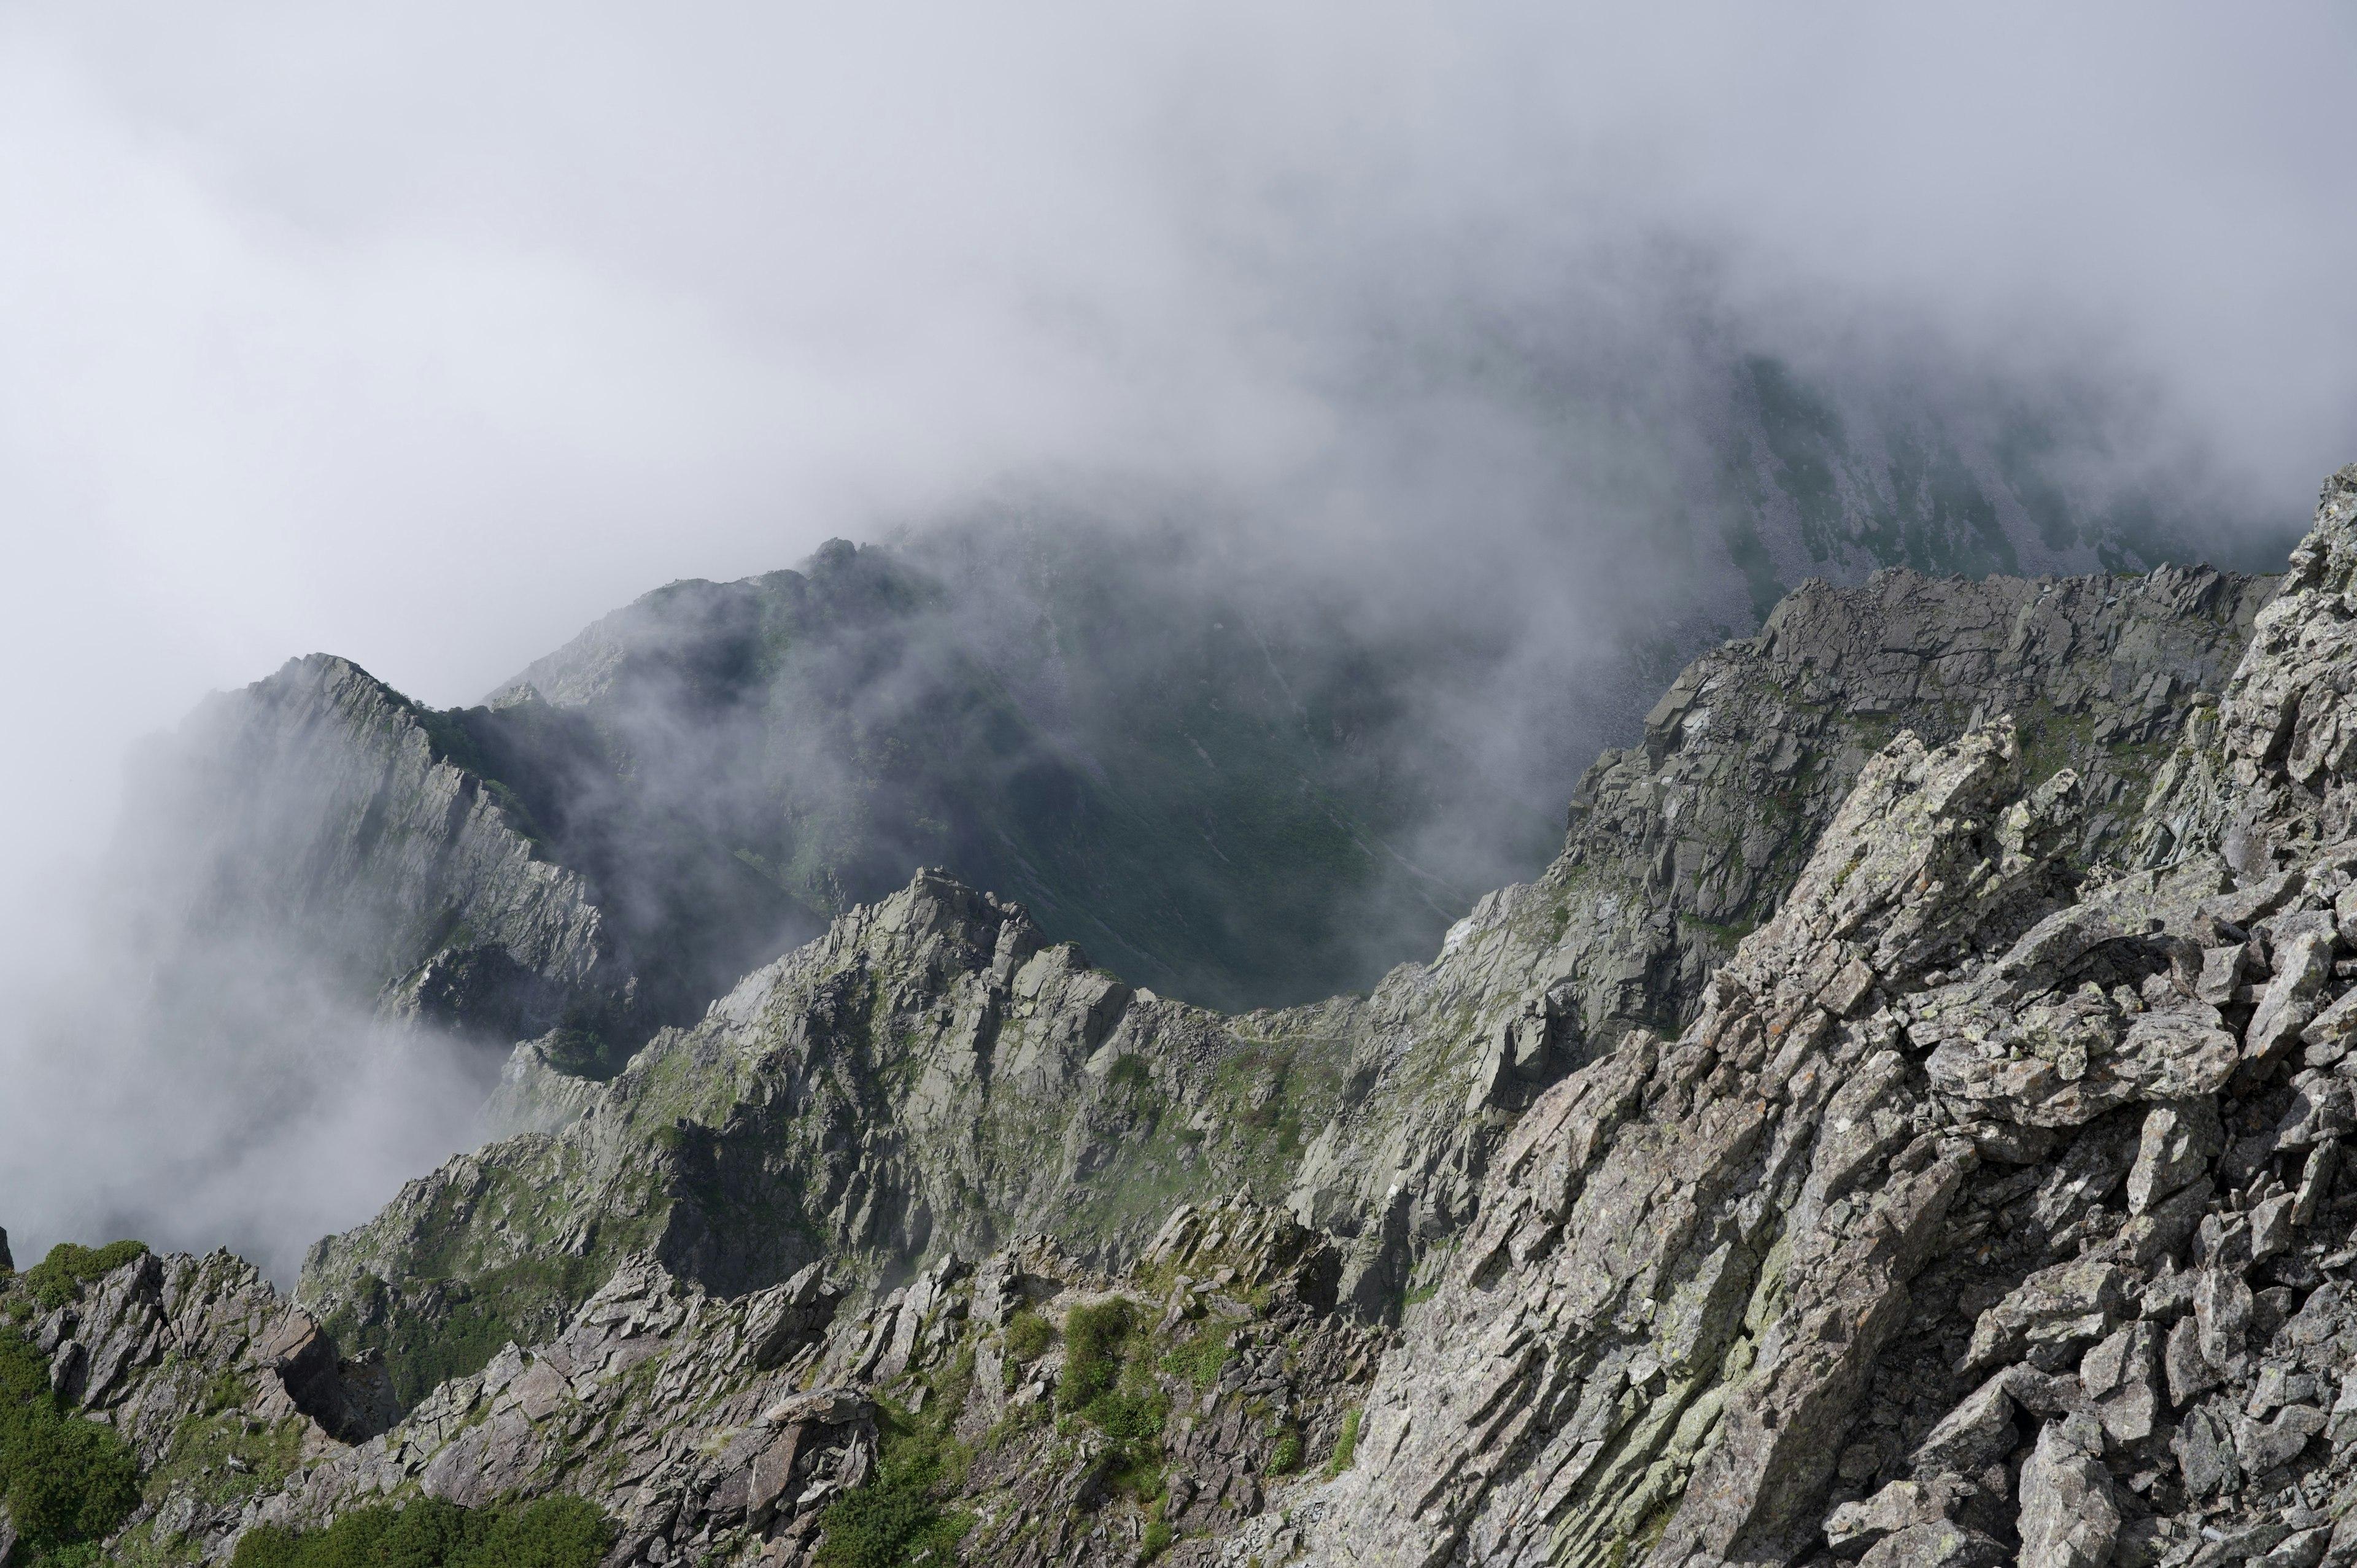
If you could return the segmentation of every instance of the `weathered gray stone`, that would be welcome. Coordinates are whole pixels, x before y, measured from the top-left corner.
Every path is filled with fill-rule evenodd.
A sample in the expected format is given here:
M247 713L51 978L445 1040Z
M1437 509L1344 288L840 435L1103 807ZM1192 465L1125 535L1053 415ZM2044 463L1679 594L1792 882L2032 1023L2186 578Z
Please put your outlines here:
M2156 1103L2146 1112L2135 1162L2126 1182L2131 1212L2140 1214L2202 1176L2224 1146L2224 1136L2213 1100L2206 1098Z
M2118 1265L2106 1259L2090 1257L2059 1264L2033 1274L2001 1302L1984 1312L1976 1323L1964 1361L1965 1369L1983 1369L2026 1357L2043 1370L2053 1370L2074 1359L2081 1348L2107 1334L2126 1310L2125 1278Z
M2225 1381L2227 1370L2210 1360L2201 1349L2200 1327L2191 1316L2179 1319L2169 1332L2164 1358L2171 1404L2182 1408L2195 1396Z
M2011 1556L1996 1540L1963 1526L1943 1521L1908 1527L1878 1541L1862 1559L1860 1568L1996 1568Z
M2093 1401L2105 1433L2121 1444L2140 1442L2154 1433L2159 1410L2159 1337L2150 1323L2136 1322L2121 1328L2086 1353L2079 1364L2079 1380L2086 1395Z
M2062 1425L2050 1423L2043 1428L2021 1474L2018 1531L2021 1541L2019 1568L2107 1568L2120 1531L2121 1519L2110 1476L2098 1458L2065 1434Z
M1927 1483L1907 1480L1894 1481L1867 1498L1843 1504L1826 1517L1824 1534L1828 1545L1862 1551L1898 1531L1918 1525L1947 1521L1962 1480L1954 1476L1941 1476Z
M2259 1001L2245 1035L2244 1053L2246 1059L2265 1063L2285 1056L2315 1015L2317 997L2330 971L2336 938L2329 931L2304 930L2293 936L2275 952L2275 974Z
M2201 1355L2212 1366L2233 1370L2242 1355L2253 1309L2253 1292L2237 1269L2216 1264L2204 1270L2196 1281L2193 1295L2193 1310L2197 1341Z
M2171 1442L2187 1493L2198 1498L2233 1490L2241 1483L2233 1433L2204 1408L2195 1407L2186 1412Z

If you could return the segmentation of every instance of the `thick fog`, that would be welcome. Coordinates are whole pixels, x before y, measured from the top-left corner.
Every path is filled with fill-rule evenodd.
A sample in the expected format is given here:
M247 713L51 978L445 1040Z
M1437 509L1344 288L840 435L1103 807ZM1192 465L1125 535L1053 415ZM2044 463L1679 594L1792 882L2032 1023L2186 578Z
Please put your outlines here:
M2349 200L2345 81L2357 21L2344 6L1981 6L1939 17L1885 6L1623 8L1555 5L411 6L366 16L319 6L17 5L0 10L0 641L7 659L0 800L0 1221L27 1251L124 1226L178 1246L234 1242L286 1276L310 1237L351 1223L468 1136L481 1065L375 1028L292 973L212 1014L247 1026L164 1040L130 1024L118 902L91 912L129 745L296 653L341 652L425 703L469 703L601 613L673 578L732 578L793 564L830 535L872 540L985 507L1049 506L1204 534L1207 559L1318 591L1330 611L1375 624L1484 620L1508 645L1498 670L1558 672L1684 614L1690 547L1663 532L1700 443L1697 380L1738 354L1770 353L1857 400L2019 406L2067 425L2083 482L2169 495L2201 553L2266 553L2298 527L2323 473L2357 455L2357 204ZM1503 725L1465 744L1518 779L1561 761Z

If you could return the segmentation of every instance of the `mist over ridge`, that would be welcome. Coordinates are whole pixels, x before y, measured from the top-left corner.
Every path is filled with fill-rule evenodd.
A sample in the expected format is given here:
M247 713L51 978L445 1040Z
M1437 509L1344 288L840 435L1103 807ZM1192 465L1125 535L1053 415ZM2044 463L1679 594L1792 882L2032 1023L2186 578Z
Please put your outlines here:
M1813 575L1854 582L1878 564L2035 575L2202 559L2272 570L2352 424L2346 290L2314 260L2347 250L2321 62L2345 57L2345 17L2287 15L2268 36L2183 12L1964 27L1846 12L1787 29L1717 9L1657 23L1405 6L1276 19L1219 7L1111 18L1038 7L992 27L899 10L828 21L730 11L665 26L617 10L342 23L279 7L115 29L36 5L0 21L1 212L23 240L0 252L0 496L26 564L8 587L9 725L57 765L14 774L0 870L10 894L0 1175L21 1244L110 1227L286 1259L472 1136L482 1057L382 1030L362 987L263 941L231 963L211 1023L158 1037L142 1022L149 934L187 912L138 872L93 916L92 865L124 812L115 758L137 736L304 652L337 653L437 713L462 707L656 583L756 579L846 537L936 582L965 617L925 624L1091 789L1091 743L1136 716L1072 716L1088 608L1152 623L1103 690L1202 665L1219 689L1160 694L1167 756L1188 767L1188 705L1225 701L1368 842L1287 936L1317 961L1216 998L1299 1001L1422 954L1473 899L1545 864L1572 786L1603 745L1625 741L1680 663ZM887 877L880 863L821 896L816 876L678 994L700 994ZM862 689L879 734L920 713L928 682ZM1160 954L1091 940L1077 905L1067 933L1135 982ZM1231 970L1257 950L1249 923L1206 946ZM899 828L876 839L903 862L933 851ZM1186 848L1216 868L1217 825Z

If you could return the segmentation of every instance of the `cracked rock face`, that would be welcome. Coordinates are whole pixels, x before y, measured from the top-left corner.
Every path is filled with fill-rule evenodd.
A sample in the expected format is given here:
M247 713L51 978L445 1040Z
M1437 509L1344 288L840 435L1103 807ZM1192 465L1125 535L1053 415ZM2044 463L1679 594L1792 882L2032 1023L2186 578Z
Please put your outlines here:
M2335 476L2289 582L2229 685L2223 722L2190 731L2129 843L2148 865L2073 873L2061 855L2086 805L2078 780L2019 779L2010 727L1996 724L1937 752L1903 738L1871 764L1781 909L1716 975L1700 1015L1674 1043L1637 1036L1548 1091L1509 1137L1458 1264L1378 1375L1359 1468L1337 1482L1307 1545L1313 1563L1795 1562L1826 1553L1872 1562L2210 1563L2357 1555L2356 1475L2332 1428L2357 1365L2347 1277L2357 1188L2339 1181L2350 1086L2338 1027L2311 1028L2352 990L2339 913L2357 870L2335 729L2357 478Z
M24 1333L51 1363L51 1387L71 1413L112 1426L132 1447L145 1477L145 1498L126 1528L137 1529L160 1520L195 1552L227 1542L250 1500L279 1481L271 1465L318 1461L389 1426L397 1414L381 1360L343 1358L309 1314L280 1296L254 1267L222 1251L203 1257L145 1253L102 1276L82 1283L64 1305L42 1310L18 1279L0 1271L0 1332ZM199 1475L182 1455L227 1448L228 1462ZM259 1467L244 1455L267 1456Z
M2118 857L2149 782L2190 715L2203 715L2242 653L2277 580L2171 566L2140 578L1939 580L1891 570L1852 588L1809 582L1777 605L1760 634L1706 653L1685 670L1648 715L1641 746L1606 753L1579 782L1562 873L1572 889L1562 938L1592 1038L1636 1025L1671 1033L1693 1019L1708 972L1731 956L1736 940L1770 916L1868 758L1902 728L1936 746L1996 713L2014 715L2031 779L2073 769L2085 800L2064 852L2077 865Z
M1911 1283L1937 1250L1952 1207L1983 1163L1969 1121L1949 1116L1887 995L1903 994L1935 966L1984 962L2033 941L2060 889L2054 855L2069 785L2018 799L2018 755L2009 728L1986 727L1936 752L1906 736L1871 762L1781 911L1717 974L1698 1021L1674 1043L1640 1036L1557 1085L1525 1116L1493 1170L1482 1211L1441 1294L1408 1328L1370 1399L1362 1460L1313 1544L1335 1562L1440 1563L1464 1549L1480 1561L1610 1561L1651 1531L1662 1560L1795 1555L1815 1532L1854 1408L1912 1313ZM2020 1312L2016 1338L2042 1330L2058 1309L2043 1302ZM2083 1321L2089 1289L2063 1289L2061 1313Z

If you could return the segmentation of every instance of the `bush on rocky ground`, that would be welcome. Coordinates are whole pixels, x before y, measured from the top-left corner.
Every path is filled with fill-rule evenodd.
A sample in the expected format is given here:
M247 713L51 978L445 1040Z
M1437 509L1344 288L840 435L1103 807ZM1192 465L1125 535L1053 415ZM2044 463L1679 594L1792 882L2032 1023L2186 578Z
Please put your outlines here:
M874 1483L846 1494L825 1509L819 1519L823 1534L814 1560L824 1568L895 1568L914 1561L954 1562L957 1545L973 1526L971 1515L942 1508L938 1495L953 1489L962 1475L965 1455L950 1430L959 1401L929 1401L937 1412L933 1420L906 1412L888 1403L878 1405L880 1463Z
M102 1276L149 1251L144 1242L125 1239L94 1250L67 1241L54 1246L42 1262L25 1272L22 1282L43 1310L53 1311L74 1297L81 1283Z
M517 1510L471 1509L427 1497L397 1509L383 1504L354 1510L321 1530L296 1531L273 1526L258 1526L242 1537L232 1561L233 1568L591 1568L611 1546L614 1531L593 1504L578 1498L551 1497Z
M0 1497L5 1497L9 1522L31 1562L59 1565L89 1558L92 1553L78 1551L112 1533L139 1500L136 1464L130 1450L112 1429L74 1416L50 1387L48 1363L31 1341L14 1330L0 1330Z

